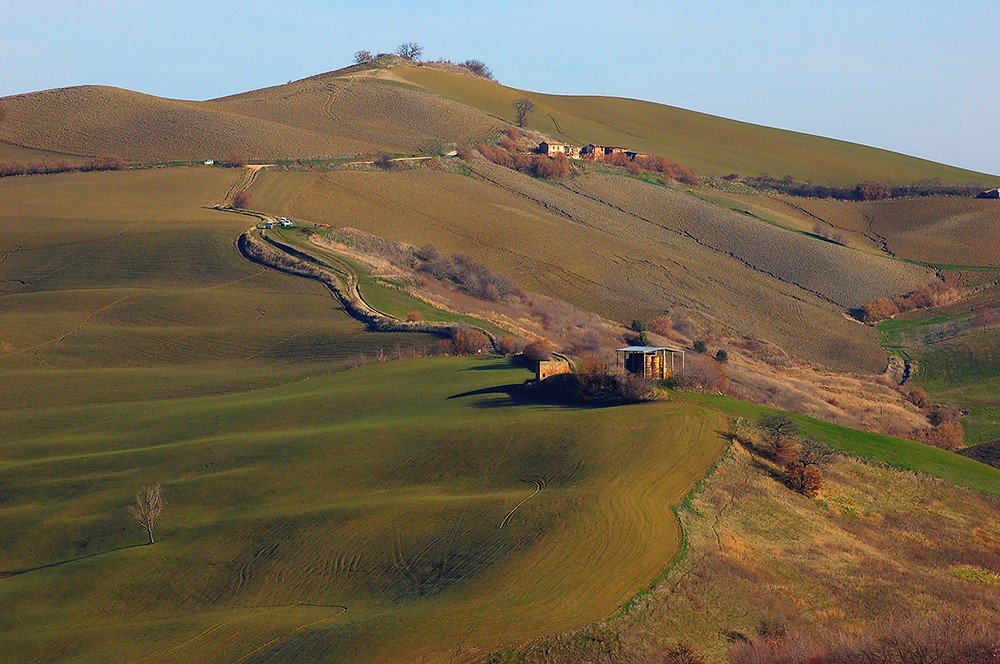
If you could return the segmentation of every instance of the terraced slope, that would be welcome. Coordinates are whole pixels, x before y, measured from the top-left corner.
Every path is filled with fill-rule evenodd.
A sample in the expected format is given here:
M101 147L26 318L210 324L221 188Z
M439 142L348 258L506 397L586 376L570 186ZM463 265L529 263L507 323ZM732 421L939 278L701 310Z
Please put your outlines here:
M924 269L844 249L733 214L688 195L629 180L591 176L571 179L564 187L544 183L482 161L474 163L475 178L422 169L398 172L263 173L252 188L258 205L273 213L355 227L413 244L430 242L447 251L465 250L512 276L523 288L551 294L619 321L651 317L670 307L683 306L747 334L772 340L800 355L829 366L881 371L885 360L871 330L845 319L844 308L858 304L869 294L905 291L933 277Z

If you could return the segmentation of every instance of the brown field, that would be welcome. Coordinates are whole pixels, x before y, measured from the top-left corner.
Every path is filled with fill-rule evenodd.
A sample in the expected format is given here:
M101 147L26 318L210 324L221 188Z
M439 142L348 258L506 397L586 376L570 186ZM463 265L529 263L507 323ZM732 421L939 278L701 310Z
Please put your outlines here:
M554 296L614 320L647 319L671 308L682 307L708 321L715 321L744 334L774 341L793 353L828 366L880 372L886 362L871 330L848 320L842 313L872 292L903 292L931 278L929 271L839 248L771 227L755 228L758 224L678 192L619 178L584 176L557 187L478 160L474 178L422 168L396 172L262 173L252 188L257 204L269 212L335 225L359 228L392 239L417 244L432 242L444 251L466 251L512 277L521 288ZM739 234L756 243L742 250L726 236ZM787 243L791 250L775 252L761 237Z
M988 623L1000 620L996 580L1000 534L994 517L1000 508L997 499L922 475L889 469L853 458L839 457L823 471L828 483L815 500L795 494L770 475L771 467L735 445L701 492L680 515L691 545L687 558L629 612L555 640L543 641L521 652L509 652L494 658L498 662L661 662L666 651L682 640L711 662L726 662L729 649L738 639L754 637L761 622L787 624L789 631L817 637L842 632L855 635L871 633L880 622L951 613L980 617Z
M833 230L844 230L851 243L870 251L884 251L883 247L899 258L936 264L963 266L1000 266L1000 235L993 231L1000 226L1000 205L994 200L954 197L935 197L867 202L838 201L780 196L747 196L727 195L749 205L761 206L798 224L808 232L818 222Z
M444 147L488 139L514 119L511 101L529 94L538 108L529 116L529 128L582 145L592 142L621 145L668 155L702 175L785 173L817 182L854 183L869 178L906 183L937 176L946 182L993 181L991 176L865 146L744 123L649 102L601 97L545 95L521 91L437 65L414 66L395 58L371 66L349 67L282 85L206 101L171 100L111 87L83 86L28 93L0 99L6 121L0 129L0 141L35 149L75 155L116 154L130 161L153 162L222 158L235 149L256 160L304 159L387 152L432 154Z
M443 144L476 141L494 135L502 124L478 110L419 91L330 75L306 79L287 85L205 102L170 100L112 87L84 86L17 95L0 100L6 119L0 130L0 140L41 150L80 155L113 154L131 161L153 161L222 159L235 150L252 159L300 158L393 152L434 152Z

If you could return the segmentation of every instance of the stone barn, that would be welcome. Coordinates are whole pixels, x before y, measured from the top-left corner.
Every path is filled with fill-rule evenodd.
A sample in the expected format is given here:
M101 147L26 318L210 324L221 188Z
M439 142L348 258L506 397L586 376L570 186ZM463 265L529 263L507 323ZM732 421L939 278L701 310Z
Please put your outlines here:
M536 373L537 380L542 381L552 376L557 375L571 373L572 368L569 362L564 360L549 360L547 361L539 361Z
M683 371L685 367L685 351L680 349L656 346L630 346L616 350L616 365L629 372L654 379L666 379L675 374L678 368Z

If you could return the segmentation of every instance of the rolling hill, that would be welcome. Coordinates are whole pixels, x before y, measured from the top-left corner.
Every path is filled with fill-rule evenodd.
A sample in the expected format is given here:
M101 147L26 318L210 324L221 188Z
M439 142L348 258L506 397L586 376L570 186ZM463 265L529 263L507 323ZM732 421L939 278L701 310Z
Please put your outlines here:
M392 57L369 65L355 66L264 89L202 102L165 99L114 88L86 86L37 92L1 98L0 141L13 146L76 155L116 154L132 161L158 162L219 158L236 149L259 161L386 152L432 154L444 146L488 139L513 119L512 101L527 95L537 103L528 126L557 138L578 143L616 144L668 155L703 175L746 174L791 175L798 179L849 185L869 178L899 183L937 177L946 182L992 181L995 177L855 144L743 123L649 102L601 97L564 97L515 90L444 65L417 65Z

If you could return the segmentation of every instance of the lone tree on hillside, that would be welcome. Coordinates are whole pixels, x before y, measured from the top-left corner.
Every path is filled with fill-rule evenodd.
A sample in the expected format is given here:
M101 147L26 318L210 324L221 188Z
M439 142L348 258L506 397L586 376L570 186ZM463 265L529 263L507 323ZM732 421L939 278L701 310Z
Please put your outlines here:
M527 98L522 98L515 101L513 105L516 111L516 124L520 127L524 127L526 123L527 114L533 110L535 106L534 102Z
M373 54L367 50L358 50L354 55L354 62L357 64L364 64L372 62L374 58Z
M162 488L160 484L142 485L135 496L135 504L128 508L138 523L146 529L149 544L154 544L154 527L159 523L165 503L162 494Z
M398 45L396 52L397 54L402 57L413 60L418 60L422 54L422 47L418 44L414 42L409 42Z

